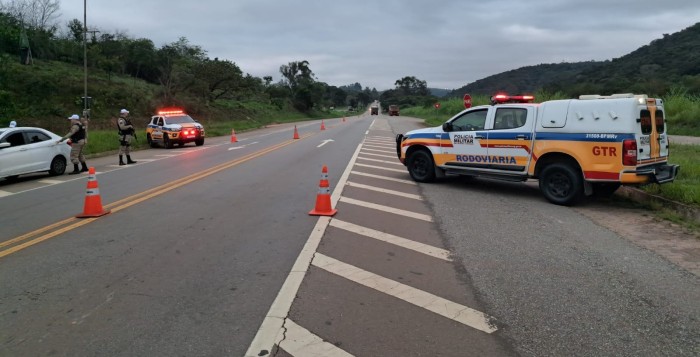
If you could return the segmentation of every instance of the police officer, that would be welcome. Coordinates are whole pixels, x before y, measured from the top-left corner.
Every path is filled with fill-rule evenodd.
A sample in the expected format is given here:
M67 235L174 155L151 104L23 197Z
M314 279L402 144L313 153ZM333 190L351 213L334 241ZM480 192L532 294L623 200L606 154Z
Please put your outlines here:
M120 143L119 156L119 165L125 165L123 159L123 155L126 155L127 159L126 164L133 164L137 161L133 161L130 156L130 146L131 142L135 135L135 129L128 117L129 115L129 111L125 109L121 109L119 118L117 123Z
M83 153L83 148L85 144L86 136L86 131L84 126L80 121L80 117L76 114L75 114L67 118L71 121L71 128L68 134L61 138L57 143L60 143L70 138L72 143L71 146L70 159L73 164L74 170L68 174L73 175L82 172L87 172L88 170ZM82 164L82 169L79 169L79 163Z

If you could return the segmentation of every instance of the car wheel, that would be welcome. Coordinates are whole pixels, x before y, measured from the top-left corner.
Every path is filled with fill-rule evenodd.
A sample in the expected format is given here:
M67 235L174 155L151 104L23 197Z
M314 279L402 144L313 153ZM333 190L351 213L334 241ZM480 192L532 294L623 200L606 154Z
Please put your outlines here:
M603 183L592 183L593 189L593 194L595 197L606 198L612 196L617 189L622 185L616 182L607 182Z
M157 147L157 143L153 141L150 134L147 134L147 141L149 145L151 148L155 148Z
M431 154L426 150L416 150L410 154L407 161L407 165L409 173L412 179L418 182L431 182L435 180L435 165Z
M170 149L173 148L173 144L167 136L163 136L163 143L166 149Z
M55 176L64 174L66 169L66 161L64 157L62 156L56 156L52 161L50 165L49 173L51 176Z
M539 187L546 199L555 204L568 206L574 204L581 199L583 192L583 180L581 174L569 164L555 163L544 168L539 179Z
M197 139L195 142L196 146L202 146L204 143L204 139Z

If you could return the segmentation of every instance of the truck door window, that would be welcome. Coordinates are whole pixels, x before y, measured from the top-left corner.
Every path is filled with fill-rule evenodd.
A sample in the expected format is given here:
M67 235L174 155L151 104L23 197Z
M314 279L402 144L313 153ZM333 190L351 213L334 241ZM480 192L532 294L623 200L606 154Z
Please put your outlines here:
M641 131L643 135L650 135L652 131L652 126L651 115L649 110L641 110L640 115L640 119Z
M451 122L455 131L469 131L482 130L484 129L488 111L487 112L487 108L482 110L477 110L468 112L459 117Z
M656 117L655 115L656 123L655 122L656 126L657 133L661 134L665 132L664 114L662 110L656 110Z
M497 108L493 129L510 129L522 127L526 123L527 110L523 108Z

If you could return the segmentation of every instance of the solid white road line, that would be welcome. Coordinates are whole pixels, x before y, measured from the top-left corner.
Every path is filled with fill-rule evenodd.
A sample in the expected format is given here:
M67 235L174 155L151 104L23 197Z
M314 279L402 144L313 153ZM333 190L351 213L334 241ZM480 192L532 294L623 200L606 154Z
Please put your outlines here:
M352 182L348 181L346 185L348 186L360 188L373 191L380 192L393 195L411 199L419 200L423 200L421 196L413 194L406 193L399 191L381 188L373 186Z
M362 207L369 208L386 212L407 217L421 220L429 222L432 222L433 220L431 216L410 211L398 209L389 206L381 205L369 202L354 199L346 197L341 197L340 202L357 205Z
M355 166L371 168L378 169L382 170L396 172L405 173L408 172L404 169L393 169L380 166L369 165L365 164L361 164L357 163Z
M316 253L312 261L312 265L362 285L402 300L473 328L489 333L494 333L498 329L489 323L491 317L477 310L453 302L422 290L394 281L324 255L320 253Z
M286 334L286 338L280 342L280 347L293 356L298 357L351 357L354 356L340 349L334 345L323 340L323 339L297 324L290 319L285 322Z
M355 175L363 176L368 177L385 180L388 181L396 182L411 185L417 185L417 183L413 181L389 177L378 175L356 171L352 171L351 173Z
M279 343L284 337L283 323L288 314L303 279L308 269L322 237L332 217L321 216L318 221L303 248L283 285L261 325L244 357L259 357L262 350L271 351L274 345ZM338 186L334 191L331 197L332 205L335 206L341 197L343 189L361 148L361 143L357 148L339 181Z
M12 192L5 191L1 191L0 189L0 197L2 197L9 196L13 194Z
M42 180L38 180L37 182L46 184L50 184L50 185L62 183L65 181L60 180L44 179Z
M436 258L448 261L453 261L450 257L450 252L447 250L422 243L411 240L401 237L351 223L343 221L334 218L330 223L330 226L341 229L367 237L388 243Z
M391 161L375 159L363 157L358 157L358 159L363 160L375 162L383 163L391 165L405 166L402 163L397 160L395 161Z

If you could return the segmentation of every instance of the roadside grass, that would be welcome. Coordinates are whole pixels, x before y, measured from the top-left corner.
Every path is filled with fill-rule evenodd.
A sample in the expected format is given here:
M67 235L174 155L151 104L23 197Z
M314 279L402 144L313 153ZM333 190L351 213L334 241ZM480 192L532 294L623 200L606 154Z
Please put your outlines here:
M651 212L644 215L652 215L658 219L668 221L678 225L685 229L686 231L694 233L700 240L700 222L689 219L674 211L658 203L650 202L649 203L639 202L623 196L616 195L613 197L606 199L607 204L616 207L635 209L643 209Z
M655 184L643 186L640 188L648 193L657 195L679 202L695 206L700 206L700 159L700 145L684 145L671 143L669 158L670 163L679 164L681 168L675 182L661 185Z

